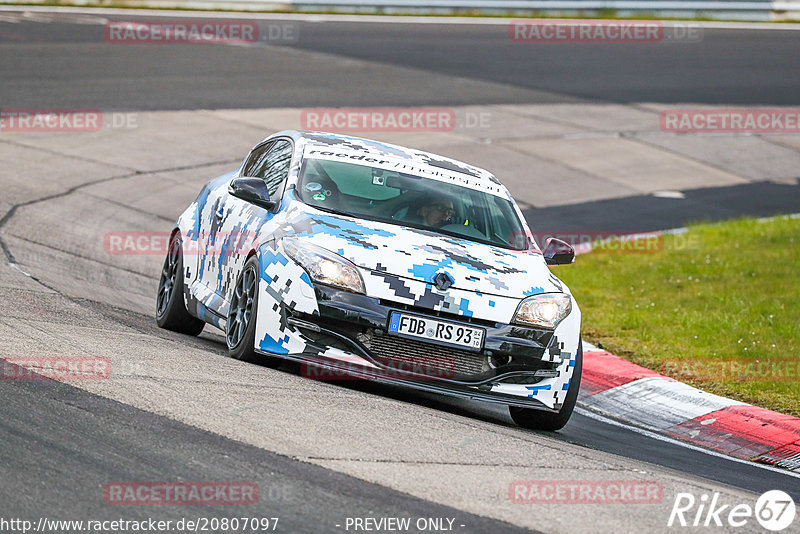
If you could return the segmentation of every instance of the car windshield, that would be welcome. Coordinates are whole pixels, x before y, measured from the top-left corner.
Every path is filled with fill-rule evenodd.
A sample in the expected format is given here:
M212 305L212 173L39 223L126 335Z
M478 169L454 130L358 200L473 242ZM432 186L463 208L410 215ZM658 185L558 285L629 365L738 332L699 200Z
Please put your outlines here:
M369 166L325 159L305 158L295 192L302 202L323 210L373 220L422 229L515 250L526 250L529 246L524 229L511 202L504 198L485 192L432 179Z

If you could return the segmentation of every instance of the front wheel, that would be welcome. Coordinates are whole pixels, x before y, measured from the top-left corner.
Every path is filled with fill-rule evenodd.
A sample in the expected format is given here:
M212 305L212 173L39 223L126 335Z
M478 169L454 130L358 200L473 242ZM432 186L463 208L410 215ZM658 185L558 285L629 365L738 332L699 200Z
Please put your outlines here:
M245 264L240 274L236 284L226 323L226 341L228 348L228 355L232 358L252 363L259 362L271 367L277 367L282 361L277 358L264 358L259 354L255 352L255 332L258 302L259 266L258 256L252 256Z
M580 387L582 368L582 342L580 339L572 379L564 402L559 412L556 413L527 408L509 406L510 415L514 422L522 427L536 430L555 431L565 427L573 412L577 399Z
M180 236L177 232L171 239L168 253L163 266L158 289L156 311L156 321L159 327L185 334L196 336L201 333L205 325L204 321L190 315L186 308L183 295L184 291L183 261L182 252L182 241Z

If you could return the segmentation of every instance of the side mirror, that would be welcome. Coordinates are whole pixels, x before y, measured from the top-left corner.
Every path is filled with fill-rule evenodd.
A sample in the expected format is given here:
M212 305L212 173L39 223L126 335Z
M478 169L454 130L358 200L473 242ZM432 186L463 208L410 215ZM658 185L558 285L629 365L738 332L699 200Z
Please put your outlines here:
M269 210L275 207L276 202L270 200L267 187L262 178L242 177L233 180L229 186L228 191L231 195Z
M547 265L562 265L574 263L575 253L574 248L567 243L559 239L550 238L547 243L543 254Z

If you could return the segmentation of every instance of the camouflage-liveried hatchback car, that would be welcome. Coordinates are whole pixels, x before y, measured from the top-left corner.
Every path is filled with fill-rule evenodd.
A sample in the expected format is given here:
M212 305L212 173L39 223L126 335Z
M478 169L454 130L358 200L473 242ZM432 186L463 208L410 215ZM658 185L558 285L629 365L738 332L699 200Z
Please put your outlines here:
M375 141L332 134L283 131L257 144L236 171L211 180L176 222L159 286L156 318L161 327L197 336L207 323L224 330L230 355L241 360L272 362L288 359L301 362L301 368L323 378L328 373L377 380L452 396L506 404L518 425L552 431L565 425L573 411L579 387L582 362L579 310L569 290L547 266L573 262L574 250L566 243L551 239L542 253L508 190L488 171L434 154Z

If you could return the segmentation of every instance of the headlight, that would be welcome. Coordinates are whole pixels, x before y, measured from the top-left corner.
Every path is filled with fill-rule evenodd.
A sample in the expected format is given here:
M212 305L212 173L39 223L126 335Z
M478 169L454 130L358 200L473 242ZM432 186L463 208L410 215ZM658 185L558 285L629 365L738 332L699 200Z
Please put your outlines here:
M523 300L520 304L514 317L514 322L518 324L538 326L555 329L561 321L568 316L571 311L571 299L569 295L562 293L545 293L531 296Z
M304 268L315 282L362 294L365 293L363 281L356 267L346 259L323 248L308 243L304 243L292 238L284 238L283 243L284 249L291 258Z

